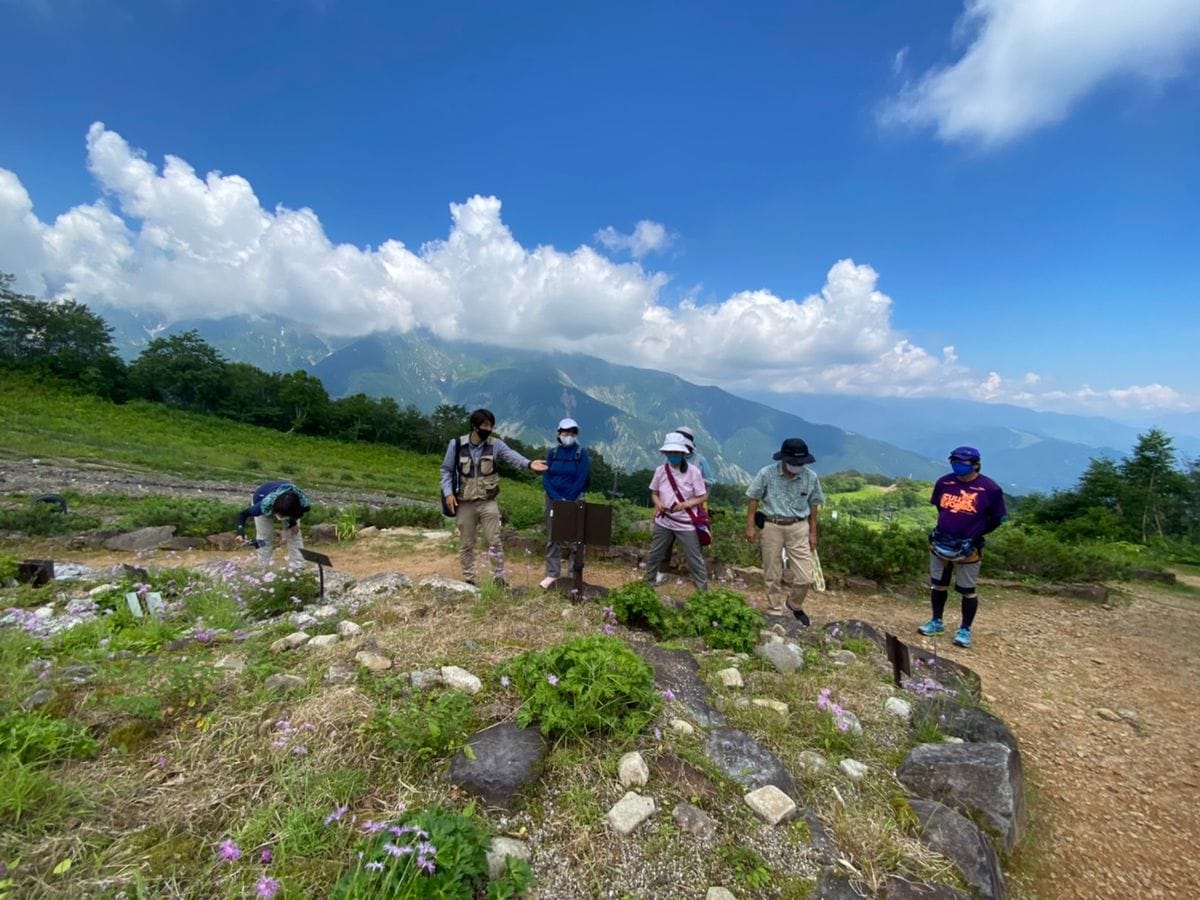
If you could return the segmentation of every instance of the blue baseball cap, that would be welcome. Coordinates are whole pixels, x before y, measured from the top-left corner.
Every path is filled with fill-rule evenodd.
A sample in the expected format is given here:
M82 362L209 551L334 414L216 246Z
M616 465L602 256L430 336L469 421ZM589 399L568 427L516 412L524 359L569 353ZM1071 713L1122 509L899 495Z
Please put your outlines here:
M981 458L979 450L969 446L959 446L950 452L949 457L950 460L956 460L968 462L979 462Z

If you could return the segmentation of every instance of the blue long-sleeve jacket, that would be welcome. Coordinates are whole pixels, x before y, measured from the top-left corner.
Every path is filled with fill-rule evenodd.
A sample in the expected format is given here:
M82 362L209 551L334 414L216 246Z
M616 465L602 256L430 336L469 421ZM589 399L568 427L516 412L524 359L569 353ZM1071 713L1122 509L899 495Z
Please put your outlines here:
M574 501L581 498L585 490L590 472L590 462L586 449L578 446L566 447L557 445L548 452L546 459L549 468L542 476L544 488L549 499Z

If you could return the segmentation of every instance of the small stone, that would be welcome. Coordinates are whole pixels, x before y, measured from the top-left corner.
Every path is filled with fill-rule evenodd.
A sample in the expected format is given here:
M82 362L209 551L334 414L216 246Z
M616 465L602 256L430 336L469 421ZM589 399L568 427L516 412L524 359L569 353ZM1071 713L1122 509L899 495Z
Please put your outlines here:
M381 654L370 651L360 651L355 656L355 660L362 666L372 671L384 671L390 669L393 664L390 658Z
M884 707L886 712L904 721L910 721L912 713L912 705L907 701L898 697L890 697L885 703Z
M725 688L742 688L744 684L743 678L741 673L736 667L730 667L718 671L717 674Z
M964 739L960 737L954 736L943 736L943 743L954 744L964 744Z
M319 648L329 648L339 643L340 639L339 634L324 634L313 637L309 643L309 646Z
M42 706L49 702L53 697L53 692L48 688L43 687L34 692L21 703L21 708L25 710L32 710Z
M828 768L828 762L822 754L813 750L806 750L801 752L798 758L801 768L811 775L819 774Z
M341 620L337 626L337 633L341 636L347 638L356 636L362 632L362 627L353 621L347 620Z
M94 598L118 590L118 585L107 583L94 587L88 591L88 596Z
M329 620L338 616L340 612L336 606L327 604L319 606L312 610L312 615L321 621Z
M834 665L840 667L845 667L855 662L857 658L853 651L843 649L834 651L829 654L831 660Z
M794 815L797 810L797 806L794 800L776 786L768 784L744 795L744 801L767 824L774 826Z
M736 900L736 896L726 888L722 886L710 886L707 891L705 900Z
M273 642L270 647L271 653L278 653L297 648L310 641L310 637L305 631L297 631Z
M487 861L490 879L494 880L499 878L504 874L507 860L512 857L529 863L531 856L531 851L528 845L522 841L502 836L493 837L487 856Z
M670 726L673 731L684 736L689 736L695 734L695 729L693 725L685 720L676 718L670 721Z
M628 835L655 812L656 804L653 798L642 796L630 790L608 811L605 818L610 827L620 835Z
M756 698L752 700L754 706L770 709L786 717L789 712L789 706L785 702L767 698Z
M834 721L840 731L847 732L856 735L860 735L864 732L860 721L854 713L844 710L834 717Z
M225 670L237 675L242 673L246 667L246 662L244 658L234 655L228 655L220 658L213 663L214 668Z
M440 671L443 682L452 689L474 695L482 689L482 682L477 676L457 666L443 666Z
M804 669L804 660L802 651L796 644L776 641L758 646L755 652L771 663L779 672L786 674Z
M1118 722L1122 721L1122 717L1116 712L1107 708L1097 708L1094 712L1096 716L1107 721L1114 722Z
M414 689L421 690L438 685L442 684L442 676L439 670L431 668L427 669L411 671L408 675L410 682Z
M679 827L692 834L702 838L711 838L716 834L717 824L715 820L701 809L687 802L680 802L674 809L672 815Z
M1030 704L1030 708L1034 711L1044 715L1053 713L1054 711L1053 707L1047 704L1034 702Z
M303 688L305 684L304 679L294 675L277 673L268 677L264 682L264 687L269 690L277 694L285 694Z
M628 789L645 785L649 778L649 769L640 752L632 751L621 756L618 768L618 778L623 787Z
M303 611L293 612L290 618L291 623L301 629L315 626L319 623L318 619L308 612Z
M355 674L355 670L349 666L343 663L334 663L327 670L323 676L323 683L330 685L342 685L350 683L354 680Z
M867 775L869 770L867 765L857 760L850 758L843 758L839 764L839 769L853 781L860 781Z

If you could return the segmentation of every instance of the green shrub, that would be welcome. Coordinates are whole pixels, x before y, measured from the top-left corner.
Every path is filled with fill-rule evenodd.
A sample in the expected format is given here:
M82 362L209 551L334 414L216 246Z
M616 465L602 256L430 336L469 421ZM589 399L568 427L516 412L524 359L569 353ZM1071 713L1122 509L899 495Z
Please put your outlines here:
M222 502L197 498L182 499L161 497L148 497L137 500L134 507L120 519L120 527L126 529L170 525L176 525L178 535L203 536L232 530L240 507Z
M991 574L1007 574L1040 578L1055 581L1097 581L1129 577L1132 567L1130 563L1108 555L1093 546L1065 540L1052 532L1035 526L1013 526L1002 528L988 537L984 553L985 566Z
M50 536L85 531L99 527L101 523L99 517L82 515L69 512L64 514L51 504L43 503L33 503L27 506L16 508L0 508L0 530L18 532L32 536Z
M519 896L531 882L531 871L527 863L510 859L505 874L488 884L487 854L491 840L490 832L473 814L472 808L461 814L434 807L404 818L394 826L386 822L361 823L376 834L358 843L354 867L344 874L333 887L330 896L336 900L434 900L474 900L486 886L486 896L495 900Z
M429 695L418 694L395 709L385 706L378 708L370 724L370 730L380 736L385 746L400 755L422 761L447 755L465 743L475 724L474 710L469 698L460 692L449 690Z
M229 582L235 600L242 604L250 615L259 618L273 617L295 609L318 598L320 589L316 575L305 570L285 569L269 569L264 572L244 572L237 575Z
M929 552L928 529L891 525L874 529L864 522L842 515L836 521L830 517L822 517L820 529L820 554L823 567L828 570L870 578L883 583L911 578L926 570Z
M723 587L695 593L688 599L683 611L680 624L681 631L684 635L702 637L710 648L730 649L736 652L751 652L754 647L758 631L765 626L765 618L747 603L744 596Z
M83 727L66 721L30 711L21 711L7 716L0 720L0 758L11 757L22 763L32 765L43 765L71 758L88 758L94 756L97 750L97 743Z
M516 718L523 728L537 720L543 735L579 739L590 733L608 733L627 738L637 735L657 712L660 698L655 690L652 669L621 641L611 637L594 636L580 638L536 652L525 653L503 664L499 670L508 676L523 701Z
M629 627L647 630L661 638L673 635L677 629L675 613L663 604L655 590L645 582L638 580L624 585L609 592L606 599L618 622Z
M414 503L378 509L371 509L365 516L366 524L380 528L411 527L434 529L442 528L444 521L440 508L422 506Z
M18 572L19 558L6 554L0 553L0 583L16 578Z

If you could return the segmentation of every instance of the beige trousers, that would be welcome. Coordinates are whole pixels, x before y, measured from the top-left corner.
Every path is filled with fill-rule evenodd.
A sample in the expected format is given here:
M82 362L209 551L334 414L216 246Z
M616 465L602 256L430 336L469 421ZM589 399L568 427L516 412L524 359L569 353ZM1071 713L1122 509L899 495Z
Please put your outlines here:
M770 522L766 523L759 536L763 561L763 572L769 610L779 612L786 608L789 599L796 608L801 607L813 581L812 553L809 544L809 521L805 519L790 525L778 525ZM788 557L786 567L784 561L784 552Z
M475 550L478 530L482 530L487 549L486 554L490 560L493 573L502 576L504 565L503 551L500 539L501 518L497 500L477 500L472 501L459 501L456 513L460 539L460 558L464 579L473 581L476 577Z

